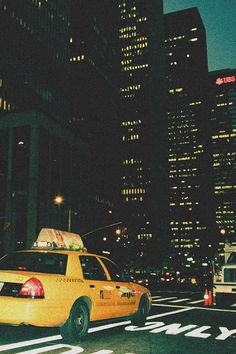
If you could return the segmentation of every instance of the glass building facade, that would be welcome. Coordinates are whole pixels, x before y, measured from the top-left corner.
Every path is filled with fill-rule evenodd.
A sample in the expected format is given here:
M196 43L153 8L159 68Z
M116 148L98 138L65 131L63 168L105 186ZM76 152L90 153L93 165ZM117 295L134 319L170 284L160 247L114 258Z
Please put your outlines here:
M236 70L221 70L209 73L209 80L211 100L210 101L211 114L212 132L211 143L214 180L214 190L216 209L216 217L217 232L216 237L218 241L219 251L223 250L225 239L231 241L235 241L236 235Z
M123 235L125 242L134 247L134 256L139 256L140 263L147 256L145 248L147 244L162 237L166 237L165 228L165 219L163 215L165 208L165 201L164 190L165 180L163 168L165 164L165 128L166 122L162 107L163 102L162 89L164 80L162 74L164 70L163 61L163 16L162 1L150 1L118 0L120 17L119 34L121 53L120 59L121 75L121 84L120 88L121 104L120 132L121 136L121 154L122 158L120 171L121 179L121 209L128 226L127 234ZM155 247L151 254L156 255Z
M165 15L165 45L167 81L167 110L169 145L169 185L170 231L173 254L189 267L194 266L197 258L206 256L213 249L214 219L212 199L211 170L211 163L209 151L210 143L210 118L207 103L207 63L205 30L197 8L190 9ZM187 258L192 260L187 264Z

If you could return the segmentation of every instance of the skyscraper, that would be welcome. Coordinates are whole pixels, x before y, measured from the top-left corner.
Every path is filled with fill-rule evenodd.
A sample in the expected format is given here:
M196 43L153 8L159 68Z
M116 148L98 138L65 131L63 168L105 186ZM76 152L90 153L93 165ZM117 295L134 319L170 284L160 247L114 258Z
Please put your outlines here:
M70 120L70 127L82 138L88 142L93 152L93 171L91 171L93 193L99 188L102 197L113 197L116 187L118 192L116 178L118 178L116 171L117 171L116 155L113 151L117 151L118 136L117 131L119 127L118 117L119 103L118 78L117 32L118 22L118 9L115 1L79 0L72 0L71 5L70 50L71 54L70 58L71 80L70 85L72 104L72 116Z
M0 192L0 234L6 251L31 245L40 228L46 226L67 228L67 214L70 209L73 221L72 230L78 223L78 217L74 217L74 212L78 211L79 203L87 198L87 176L84 172L89 165L89 155L86 155L86 165L83 161L84 156L83 143L66 129L71 115L69 90L70 76L69 68L70 62L70 11L71 1L54 0L46 1L30 0L8 1L2 0L0 4L0 43L2 48L0 62L0 125L1 145L0 168L1 179ZM53 199L58 192L63 195L65 202L59 207L54 205Z
M209 84L212 131L211 143L212 151L212 157L214 177L214 190L216 209L216 216L215 214L217 228L216 239L218 244L220 244L219 250L222 251L226 238L230 241L235 241L236 231L236 70L225 69L209 73Z
M69 41L69 17L70 1L65 2L60 0L45 1L33 0L35 1L24 0L20 0L16 2L11 0L2 0L0 3L0 42L1 48L0 69L1 91L0 111L4 112L15 111L36 110L51 116L55 120L60 121L64 123L68 114L68 89Z
M207 256L211 250L214 231L213 222L213 208L211 200L212 187L211 182L211 165L209 153L210 139L210 119L207 104L207 77L208 73L206 47L206 38L204 26L197 8L189 9L165 15L165 45L167 81L167 108L169 143L169 179L170 197L169 201L170 215L170 232L173 251L179 260L185 264L187 259L191 259L189 267L195 264L196 258Z
M145 248L152 240L166 236L165 219L165 204L166 190L165 167L166 148L165 131L166 122L163 110L163 84L164 80L163 49L163 16L162 1L128 0L118 0L120 14L119 35L121 51L121 84L120 88L121 100L121 142L122 156L120 173L121 177L121 208L124 220L128 227L127 234L123 237L134 249L134 256L141 256L136 260L139 265L145 262L146 253ZM152 248L152 256L157 256L157 249Z

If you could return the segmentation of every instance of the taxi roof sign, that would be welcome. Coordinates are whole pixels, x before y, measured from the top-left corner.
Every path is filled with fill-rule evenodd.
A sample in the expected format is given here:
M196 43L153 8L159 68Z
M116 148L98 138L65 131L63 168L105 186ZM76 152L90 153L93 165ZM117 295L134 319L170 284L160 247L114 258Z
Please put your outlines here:
M80 235L78 234L68 232L51 228L42 228L37 238L36 242L39 246L42 242L47 243L52 245L54 244L56 248L66 249L77 250L84 250L85 248L82 240Z

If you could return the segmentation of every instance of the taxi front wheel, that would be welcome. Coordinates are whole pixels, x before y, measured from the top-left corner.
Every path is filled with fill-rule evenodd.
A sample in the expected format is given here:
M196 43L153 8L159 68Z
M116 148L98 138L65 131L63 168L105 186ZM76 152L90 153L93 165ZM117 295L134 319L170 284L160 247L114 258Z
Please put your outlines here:
M131 318L131 323L136 326L142 326L145 324L148 313L148 303L146 298L144 297L142 298L141 298L138 310L136 314Z
M60 328L60 332L62 337L66 342L71 343L75 343L82 339L84 337L85 337L88 331L89 325L89 311L87 305L82 301L77 301L72 307L69 318L68 319Z

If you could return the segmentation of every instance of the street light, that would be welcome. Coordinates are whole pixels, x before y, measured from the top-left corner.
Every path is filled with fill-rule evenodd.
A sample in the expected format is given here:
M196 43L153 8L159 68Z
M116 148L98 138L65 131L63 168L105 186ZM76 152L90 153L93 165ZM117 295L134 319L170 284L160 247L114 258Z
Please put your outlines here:
M59 195L55 196L53 200L54 200L54 204L55 204L59 206L64 203L64 197L62 195ZM70 233L71 229L71 222L72 214L72 210L70 207L68 210L68 230Z
M56 205L60 205L63 204L64 200L64 197L61 195L57 195L53 200Z

